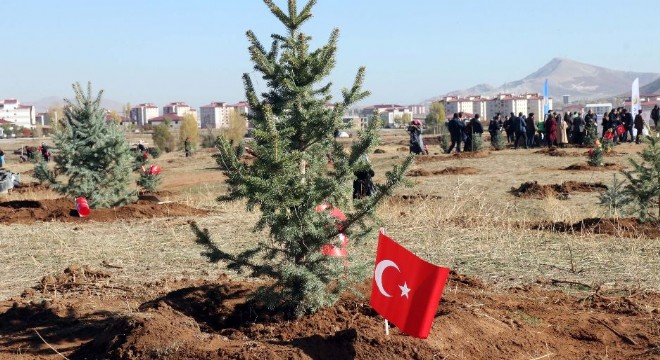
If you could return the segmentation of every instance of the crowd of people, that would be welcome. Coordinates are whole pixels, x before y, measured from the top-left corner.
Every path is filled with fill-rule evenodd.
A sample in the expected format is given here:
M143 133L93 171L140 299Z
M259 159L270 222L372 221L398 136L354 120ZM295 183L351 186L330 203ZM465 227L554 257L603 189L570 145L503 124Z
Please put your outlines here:
M528 148L541 147L565 147L569 144L577 146L590 146L592 141L600 137L611 141L615 144L625 142L633 142L640 143L642 135L650 131L640 109L634 117L626 108L620 107L604 114L600 123L601 128L598 132L598 116L590 110L585 114L576 111L561 113L550 111L541 119L537 119L533 112L526 115L521 112L516 115L512 112L504 117L499 113L492 118L488 126L488 131L491 137L491 143L496 144L502 136L506 136L506 144L516 149L520 147ZM481 137L484 130L479 113L470 119L465 119L463 112L453 114L452 118L445 124L448 130L451 142L445 153L467 151L473 151L474 137ZM656 129L660 120L660 110L657 104L651 113L651 118L654 122ZM419 153L413 149L413 138L411 133L411 152ZM420 138L417 142L421 143L421 130L415 136Z

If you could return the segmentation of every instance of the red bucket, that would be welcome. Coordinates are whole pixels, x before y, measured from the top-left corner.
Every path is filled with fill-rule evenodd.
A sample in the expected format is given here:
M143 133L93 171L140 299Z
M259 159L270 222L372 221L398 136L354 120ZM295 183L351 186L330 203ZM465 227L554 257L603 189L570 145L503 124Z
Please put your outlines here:
M89 215L90 211L90 209L87 201L85 197L79 197L75 199L76 209L80 217L85 217Z

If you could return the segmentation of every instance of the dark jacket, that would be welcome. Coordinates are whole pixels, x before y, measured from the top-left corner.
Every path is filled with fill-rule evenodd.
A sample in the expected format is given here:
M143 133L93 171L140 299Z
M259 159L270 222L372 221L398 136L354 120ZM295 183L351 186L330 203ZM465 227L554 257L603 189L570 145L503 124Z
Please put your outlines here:
M464 122L459 118L457 117L453 117L448 123L448 127L450 134L452 138L460 138L462 137L462 133L465 126Z
M515 116L512 120L511 126L514 132L527 132L527 130L525 122L522 118Z

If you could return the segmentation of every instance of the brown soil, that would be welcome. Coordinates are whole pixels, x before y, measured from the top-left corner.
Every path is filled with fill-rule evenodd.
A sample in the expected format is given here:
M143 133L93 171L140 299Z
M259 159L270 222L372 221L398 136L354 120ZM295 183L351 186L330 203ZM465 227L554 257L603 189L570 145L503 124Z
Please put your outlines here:
M611 163L606 163L602 166L593 166L586 164L574 164L562 169L563 170L568 170L589 171L604 171L621 170L626 168L625 166L617 164Z
M561 184L543 185L539 185L537 181L522 183L519 188L512 188L510 192L517 197L526 198L542 199L552 197L562 200L568 199L570 192L594 192L607 190L607 186L601 183L590 183L571 181L566 181Z
M437 161L449 161L457 159L483 158L490 157L490 151L480 151L478 152L462 152L457 155L439 155L419 156L415 158L416 163L432 162Z
M179 203L167 203L159 204L153 201L145 200L139 200L135 203L115 208L105 209L92 209L88 217L80 218L76 212L74 202L66 197L57 199L31 200L20 200L0 202L0 223L5 224L19 223L28 224L40 221L85 222L93 221L102 222L110 222L118 220L122 220L199 215L206 215L207 211L193 208Z
M616 219L600 218L588 218L576 223L556 222L544 222L532 224L531 228L533 229L582 234L584 233L609 235L613 236L631 238L641 238L656 239L660 238L660 222L653 222L653 221L641 223L636 218L620 218Z
M368 304L368 299L346 295L334 306L297 320L288 320L273 316L246 303L246 299L255 289L255 283L231 281L224 276L214 281L190 281L148 284L141 288L114 288L112 276L88 276L81 280L80 274L96 274L91 269L69 268L60 276L68 286L59 286L57 296L53 296L53 288L45 292L40 284L25 292L22 297L0 303L0 359L62 359L48 345L70 359L339 359L528 358L622 358L653 359L660 355L660 333L658 329L660 294L641 291L623 294L598 292L569 294L550 286L554 281L540 281L535 285L498 292L474 278L454 273L450 276L428 340L409 337L392 327L389 337L384 334L383 320Z
M382 154L386 153L386 151L382 149L378 148L374 150L374 153L377 154Z
M410 194L408 195L394 195L385 200L390 203L399 204L403 203L404 204L412 204L416 203L420 201L429 200L438 200L443 198L437 195L421 194Z
M35 182L31 183L23 184L16 186L12 189L12 193L17 193L22 194L26 193L44 191L48 190L48 185L44 184L40 184ZM25 172L21 173L25 175Z
M448 167L441 170L437 170L430 172L424 169L414 169L408 172L406 176L417 177L421 176L442 175L471 175L478 174L479 170L475 168L469 167Z
M582 154L571 152L571 153L564 151L566 150L561 150L557 148L545 148L547 149L543 149L533 152L536 154L543 154L551 156L564 157L576 157L583 156Z

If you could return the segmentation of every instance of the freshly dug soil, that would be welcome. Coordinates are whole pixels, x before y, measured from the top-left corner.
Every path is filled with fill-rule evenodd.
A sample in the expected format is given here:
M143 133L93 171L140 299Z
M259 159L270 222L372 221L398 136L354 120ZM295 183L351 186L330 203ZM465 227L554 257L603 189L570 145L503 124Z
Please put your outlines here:
M114 288L112 277L96 279L90 277L80 284L60 288L57 297L36 287L15 300L0 302L0 359L62 359L45 342L70 359L340 359L431 359L435 358L500 359L556 358L561 359L623 358L654 359L659 355L658 310L660 306L660 294L642 291L619 293L568 293L551 286L555 281L540 281L535 285L498 292L474 278L451 272L428 339L422 340L407 336L394 327L385 336L383 319L369 306L368 291L361 290L367 298L346 295L334 306L295 320L282 318L247 303L246 298L257 288L257 283L233 281L224 276L212 281L165 281L133 288ZM370 279L360 289L370 288ZM159 292L165 285L169 290Z
M449 161L457 159L486 158L490 156L490 151L479 151L477 152L462 152L457 155L439 155L419 156L415 158L415 162L418 163L430 162L439 161Z
M542 199L552 197L562 200L566 200L571 192L594 192L608 190L607 186L599 182L597 183L591 183L571 181L566 181L561 184L543 185L539 185L537 181L522 183L519 188L512 188L510 192L517 197L525 198Z
M448 167L441 170L437 170L430 172L424 169L414 169L408 172L406 176L415 177L423 176L440 175L471 175L478 174L479 170L475 168L469 167Z
M564 151L566 150L561 150L557 148L545 148L547 149L543 149L533 152L536 154L543 154L551 156L562 157L578 157L583 156L582 154L578 153L571 152L571 153Z
M576 223L556 222L543 222L530 225L532 229L544 230L556 232L564 232L580 234L587 233L608 235L620 237L633 238L641 238L656 239L660 238L660 222L648 222L640 223L636 218L620 218L616 219L604 218L588 218Z
M382 149L378 148L374 150L374 153L377 154L382 154L386 153L386 151Z
M589 171L604 171L621 170L626 168L625 166L617 164L611 163L606 163L602 166L591 166L587 164L574 164L562 169L563 170L568 170Z
M165 217L204 215L208 213L207 211L190 207L179 203L167 203L159 204L153 201L141 200L121 207L106 209L91 209L89 216L82 218L76 213L74 201L66 198L34 200L20 200L0 202L0 224L8 224L17 223L28 224L40 221L85 222L93 221L102 222L110 222L118 220L126 220Z

